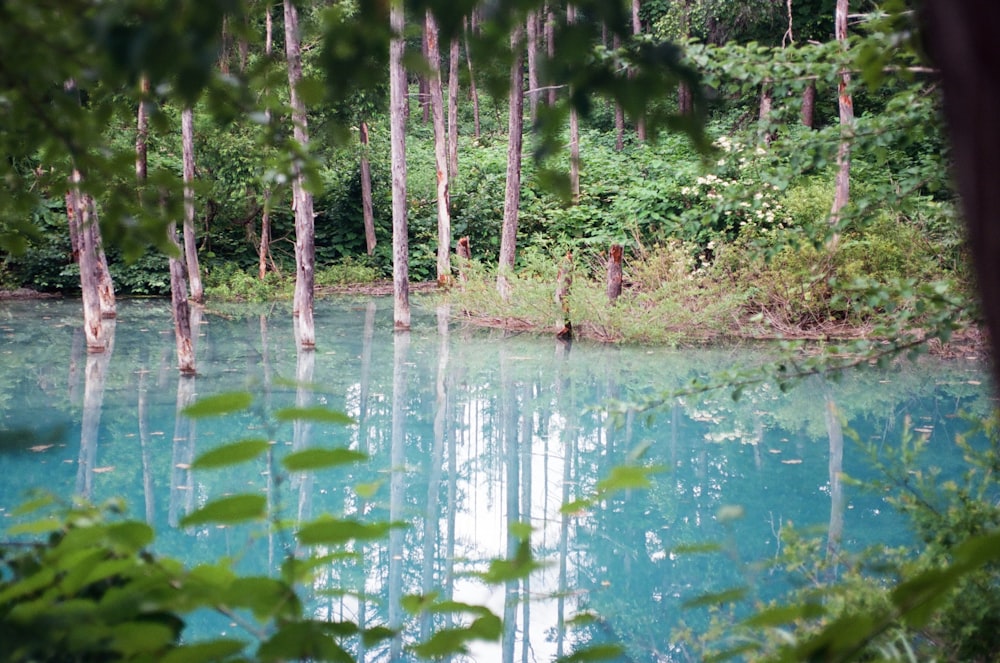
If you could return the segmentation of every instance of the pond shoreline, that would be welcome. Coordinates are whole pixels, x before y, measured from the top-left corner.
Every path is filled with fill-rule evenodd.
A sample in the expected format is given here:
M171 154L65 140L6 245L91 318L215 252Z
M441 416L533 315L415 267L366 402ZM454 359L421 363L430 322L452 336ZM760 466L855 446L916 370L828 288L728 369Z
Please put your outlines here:
M720 343L750 343L788 341L801 341L818 345L864 339L867 335L865 329L843 326L819 335L806 329L801 332L780 335L746 334L735 333L731 336L706 340L692 339L691 346L708 346ZM971 325L953 333L947 343L932 338L925 343L930 355L945 358L988 359L989 346L984 329L977 325ZM537 324L531 321L512 317L498 317L466 311L453 316L467 324L485 328L501 329L514 332L556 336L562 328ZM316 287L316 297L342 296L380 297L393 295L393 281L377 281L369 283L361 283ZM35 299L59 299L65 296L59 293L48 293L22 287L12 290L0 290L0 301L21 301ZM575 338L604 343L622 342L608 339L585 324L574 326ZM410 283L410 294L443 294L448 291L440 289L435 281ZM914 330L919 336L923 330Z

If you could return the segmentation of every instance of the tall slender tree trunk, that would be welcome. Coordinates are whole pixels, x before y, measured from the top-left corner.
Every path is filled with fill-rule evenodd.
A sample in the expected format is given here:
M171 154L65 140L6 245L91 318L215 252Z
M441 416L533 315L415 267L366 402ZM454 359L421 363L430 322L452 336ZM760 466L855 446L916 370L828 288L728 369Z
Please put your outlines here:
M453 38L450 43L449 60L448 95L448 165L449 181L454 182L458 175L458 109L460 48L457 38Z
M508 145L505 196L497 281L497 288L503 300L509 300L511 293L510 276L513 272L516 252L516 238L519 213L523 118L523 72L524 56L522 48L522 40L523 26L517 24L511 33L511 46L514 55L510 73L509 115L508 120Z
M147 99L150 89L149 79L144 76L139 81L140 100L137 112L137 129L135 142L136 160L135 165L137 181L143 183L147 180L148 168L148 151L147 147L148 141L148 118Z
M836 228L841 219L841 210L849 203L850 185L851 148L854 121L853 102L849 88L851 77L850 72L845 69L840 74L838 85L838 100L841 131L841 139L837 156L837 172L835 184L835 196L830 217L830 224ZM835 37L846 49L847 33L848 0L837 0L835 15ZM836 250L839 240L839 233L835 229L828 246L832 252Z
M195 352L191 329L191 315L188 299L188 288L185 264L178 258L182 253L177 237L176 224L172 220L167 229L168 240L176 250L176 255L170 255L168 260L171 289L171 310L174 323L176 354L178 369L182 375L194 375L196 371ZM147 154L148 120L145 97L149 90L148 78L143 77L139 83L142 96L137 113L136 160L136 170L137 180L140 186L145 184L148 172ZM185 186L185 199L188 194ZM182 133L184 120L182 114Z
M315 348L315 333L313 317L314 278L315 260L313 197L306 189L302 162L298 158L294 162L293 197L296 231L296 281L294 306L298 324L297 344L303 348ZM284 0L284 20L286 53L294 138L304 153L308 151L309 143L306 109L297 89L302 79L302 69L297 7L292 0Z
M552 3L546 3L544 10L545 17L544 34L547 58L551 61L555 55L555 14L552 8ZM555 106L556 102L556 95L557 91L555 86L551 86L548 91L548 97L547 102L550 107Z
M625 123L624 110L621 104L616 101L614 107L615 137L615 151L622 151L624 147L624 141ZM621 46L620 38L616 32L612 39L613 48L616 52Z
M261 230L258 254L259 279L264 281L268 267L269 261L273 270L275 266L270 250L271 236L271 222L270 215L272 198L270 184L265 182L263 190L263 207L261 221ZM265 54L267 61L271 59L273 44L273 21L270 4L265 7ZM266 126L270 126L271 120L271 112L269 107L264 110Z
M473 106L474 137L479 138L481 134L480 113L479 101L477 87L475 81L475 74L469 46L468 34L469 30L468 23L472 21L468 18L464 30L466 60L469 74L470 87L469 91Z
M631 5L633 35L637 36L641 34L642 30L640 15L640 8L641 10L640 0L632 0ZM646 129L644 117L640 117L636 119L636 131L637 139L643 143L646 139ZM682 90L686 92L686 87L682 82L679 88L679 94L683 94ZM682 108L679 112L685 112Z
M360 161L360 173L362 200L363 221L366 240L366 248L368 256L373 255L376 244L372 194L371 171L369 157L369 139L368 124L364 119L359 122L359 138L361 150Z
M573 201L579 203L580 195L580 155L579 132L579 122L578 111L571 102L569 121L570 139L570 183ZM574 5L570 3L566 7L566 19L568 25L576 22L576 10ZM573 90L569 91L572 99Z
M200 272L194 223L195 210L193 185L195 166L194 161L193 110L189 107L182 110L182 143L183 165L184 195L184 221L183 226L184 250L190 289L190 299L198 304L204 300L203 288Z
M450 286L451 278L450 254L451 250L451 230L447 133L445 124L443 94L440 70L440 58L437 22L432 13L428 9L425 14L425 32L429 70L429 91L434 135L438 236L437 261L437 281L439 286Z
M394 325L396 330L408 330L410 326L410 314L408 272L408 233L406 191L405 133L407 97L406 75L403 64L405 18L402 0L392 0L390 11L390 22L393 35L390 41L390 128L392 196L393 242Z
M537 119L539 98L538 51L538 39L539 13L532 11L527 14L526 25L527 47L528 93L529 117L533 124Z

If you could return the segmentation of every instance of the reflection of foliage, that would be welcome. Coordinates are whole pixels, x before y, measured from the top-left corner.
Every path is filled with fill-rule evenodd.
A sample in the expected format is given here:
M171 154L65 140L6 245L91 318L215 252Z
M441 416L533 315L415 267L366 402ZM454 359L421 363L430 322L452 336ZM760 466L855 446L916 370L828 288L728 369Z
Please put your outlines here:
M956 439L967 466L962 480L944 480L941 468L926 467L925 456L929 434L915 432L907 421L900 434L901 444L897 450L874 443L866 444L870 459L881 475L866 486L879 494L894 493L890 501L905 515L916 534L916 542L896 547L881 544L860 553L850 553L788 526L782 530L782 550L773 567L798 580L797 585L784 597L755 603L753 615L735 622L729 613L735 602L709 597L706 602L718 610L706 632L685 627L675 637L705 655L721 660L737 657L772 660L867 660L871 657L889 660L990 660L999 647L997 615L1000 610L1000 508L998 504L997 461L1000 444L995 414L968 434L987 433L988 444L974 447L963 434Z

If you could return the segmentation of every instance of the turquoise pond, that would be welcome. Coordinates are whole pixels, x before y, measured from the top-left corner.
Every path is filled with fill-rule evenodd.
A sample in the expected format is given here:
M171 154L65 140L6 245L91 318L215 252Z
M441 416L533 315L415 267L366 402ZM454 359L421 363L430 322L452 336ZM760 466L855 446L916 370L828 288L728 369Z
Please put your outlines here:
M200 316L197 378L178 378L168 304L157 300L122 301L111 354L86 355L77 301L0 302L0 527L19 521L13 513L34 487L99 501L122 496L132 517L152 523L158 531L154 551L195 564L224 557L247 573L273 573L296 546L292 534L270 535L263 525L179 527L180 519L210 499L237 492L264 493L283 517L307 519L330 513L374 521L403 520L410 526L354 548L358 559L324 567L304 593L315 616L400 627L401 639L355 655L362 660L405 658L405 645L427 638L443 622L402 612L401 596L430 592L485 606L506 619L503 642L477 643L467 661L549 661L594 641L622 642L634 661L685 660L670 635L681 619L696 626L705 622L705 609L683 609L692 598L751 580L765 598L785 586L784 579L752 570L780 551L779 531L789 523L837 538L845 549L908 542L910 533L882 496L840 481L840 472L860 480L876 476L856 439L887 451L897 445L907 424L929 439L925 463L956 477L963 466L954 438L995 406L984 365L974 360L923 358L884 369L855 369L836 380L811 376L784 392L768 381L749 386L736 401L728 390L668 399L649 413L610 420L603 405L655 397L720 372L765 362L760 349L681 349L607 346L578 342L570 348L550 338L474 328L416 299L411 332L393 332L391 299L349 299L319 301L316 313L317 350L297 354L287 307L209 309ZM517 541L510 531L513 523L530 523L532 554L546 565L522 582L491 587L476 576L492 559L509 555ZM312 446L347 447L369 454L367 461L314 473L286 475L279 462L283 453ZM217 470L191 471L193 459L216 446L248 438L270 439L274 453L257 461ZM560 506L591 495L614 468L629 463L658 467L648 488L620 490L565 516ZM226 391L250 391L256 399L250 410L226 417L188 420L178 406ZM281 423L273 413L294 405L327 407L352 416L351 424ZM197 615L186 633L192 639L220 632L251 639L236 623L211 615ZM711 541L724 543L728 554L680 554L678 549ZM578 627L571 618L589 610L601 618Z

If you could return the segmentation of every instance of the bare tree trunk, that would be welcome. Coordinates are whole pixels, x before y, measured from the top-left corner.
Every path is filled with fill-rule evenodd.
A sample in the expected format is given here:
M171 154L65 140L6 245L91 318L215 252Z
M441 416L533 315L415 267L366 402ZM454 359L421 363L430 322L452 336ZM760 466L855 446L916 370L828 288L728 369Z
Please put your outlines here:
M89 212L89 223L84 223L83 229L85 235L89 234L93 252L96 259L95 266L98 283L98 292L102 318L111 319L116 317L117 311L115 291L103 244L95 201L92 196L85 195L83 200Z
M392 193L394 308L394 327L398 330L410 329L410 314L408 272L408 231L406 199L405 122L405 110L407 103L406 75L403 64L405 18L402 0L393 0L390 11L390 22L393 35L390 42L390 126Z
M609 253L609 259L607 269L607 295L610 302L614 303L622 293L622 269L623 247L619 244L612 244Z
M458 259L459 277L462 283L468 282L468 270L471 259L471 249L468 236L461 237L457 244L456 251Z
M314 275L315 259L313 197L305 188L301 162L297 159L293 165L294 170L293 189L293 205L296 222L296 281L294 306L298 323L297 344L303 348L315 348L315 333L313 316ZM294 138L304 153L308 151L309 139L305 106L297 91L302 75L298 13L293 0L284 0L285 43Z
M140 100L137 112L137 130L135 142L136 158L136 172L137 180L141 183L146 182L148 169L147 165L148 161L147 156L148 128L147 98L150 88L149 80L144 75L139 81L140 93Z
M428 77L421 72L417 72L418 90L418 102L421 108L422 114L422 123L427 124L430 120L430 107L429 102L430 94ZM428 40L426 31L422 34L421 45L421 52L425 63L428 59Z
M536 122L539 100L539 82L537 56L538 52L538 38L539 16L537 12L532 11L527 14L526 24L527 46L528 99L529 109L529 117L532 123Z
M473 106L474 137L479 138L481 134L479 101L473 66L468 38L468 22L465 27L465 51L470 83L470 95L472 100Z
M632 16L632 21L633 35L639 36L642 31L642 27L640 17L640 0L632 0L631 4ZM644 118L640 117L636 119L636 125L637 139L641 142L646 141L646 128ZM682 89L686 92L686 87L682 82L679 87L679 96ZM683 114L686 110L678 109Z
M193 375L196 371L194 350L190 320L190 310L187 293L187 286L184 263L179 259L172 256L168 259L171 279L171 299L175 330L175 337L178 367L181 375ZM179 256L181 248L177 238L176 224L172 223L168 231L170 240L176 248Z
M362 201L363 221L366 240L367 255L373 255L376 244L372 196L371 169L368 155L369 151L369 144L368 125L364 119L359 124L359 137L361 149L360 162L360 172Z
M458 175L458 109L460 49L458 39L454 37L450 43L448 88L449 92L448 101L448 165L449 181L454 182Z
M814 113L816 93L815 82L809 82L803 92L800 116L801 123L810 129L814 127Z
M851 152L851 143L853 139L853 128L854 118L852 97L849 90L851 75L846 69L841 72L838 84L838 95L841 132L841 141L838 149L837 160L838 167L835 186L835 196L830 217L830 223L835 229L840 222L841 210L849 203ZM848 0L837 0L835 15L835 37L846 49L847 33ZM828 244L831 252L836 250L839 240L839 232L835 231Z
M570 186L574 202L579 202L580 196L580 155L579 132L579 121L577 109L571 103L569 121L570 139ZM576 22L576 12L574 4L566 4L566 19L568 25ZM573 92L571 88L570 93L571 97Z
M544 29L544 33L546 46L546 54L550 61L555 57L555 16L551 3L546 3L544 11L546 17ZM553 86L548 89L548 105L551 107L556 105L556 88Z
M624 147L624 136L625 124L624 109L616 100L615 105L615 129L616 133L615 146L615 151L622 151ZM613 48L617 51L621 46L620 38L616 33L613 37Z
M198 257L194 223L195 212L193 183L195 167L194 159L193 122L193 110L188 106L182 110L182 142L184 193L184 221L183 226L184 250L189 282L191 300L197 303L202 303L204 296Z
M767 146L774 140L774 133L770 128L773 103L773 86L770 80L766 80L762 83L759 110L759 139Z
M425 33L428 61L430 71L429 82L430 105L432 113L435 158L438 237L437 258L437 281L439 286L446 287L451 284L451 267L450 263L451 243L451 233L447 133L445 124L443 94L440 70L440 58L437 23L432 13L428 9L425 14Z
M86 200L87 196L81 192L79 187L80 175L75 169L72 174L71 188L66 195L67 215L71 239L80 273L86 344L88 353L104 352L107 348L108 342L102 320L101 302L99 291L99 276L92 236L87 227L91 222L89 218L89 205Z
M511 293L509 278L514 268L516 249L516 238L519 212L523 117L523 71L524 57L522 47L523 26L515 25L511 35L511 45L514 55L510 73L510 85L508 131L508 145L505 196L497 281L497 288L503 300L509 300Z
M258 254L259 280L265 280L269 260L273 270L275 267L270 251L271 235L271 222L270 218L271 202L271 189L269 184L265 184L263 192L263 208L261 222L261 231ZM269 4L265 11L265 53L267 61L271 60L273 41L273 20ZM264 112L266 125L270 126L271 120L271 110L267 107Z

